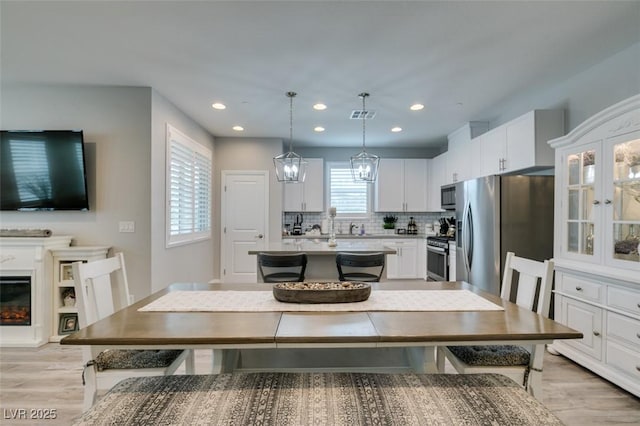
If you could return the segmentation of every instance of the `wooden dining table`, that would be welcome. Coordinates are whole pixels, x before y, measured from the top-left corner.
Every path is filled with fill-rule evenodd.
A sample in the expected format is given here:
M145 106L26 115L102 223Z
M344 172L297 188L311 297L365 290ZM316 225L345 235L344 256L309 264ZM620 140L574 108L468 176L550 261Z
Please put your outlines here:
M89 345L96 351L114 348L137 349L213 349L213 373L232 371L237 367L239 350L270 350L276 353L290 349L319 350L400 348L406 352L410 370L417 372L443 372L443 362L436 362L434 348L440 345L518 344L530 346L532 350L530 379L532 383L540 382L535 377L541 374L544 348L556 339L573 339L582 337L581 333L515 304L484 292L465 282L428 282L420 280L400 280L372 283L372 291L391 290L468 290L503 308L499 310L459 311L384 311L338 312L329 311L299 312L278 311L264 312L141 312L140 309L170 292L181 291L263 291L270 288L270 284L223 284L177 283L62 339L60 343L64 345Z

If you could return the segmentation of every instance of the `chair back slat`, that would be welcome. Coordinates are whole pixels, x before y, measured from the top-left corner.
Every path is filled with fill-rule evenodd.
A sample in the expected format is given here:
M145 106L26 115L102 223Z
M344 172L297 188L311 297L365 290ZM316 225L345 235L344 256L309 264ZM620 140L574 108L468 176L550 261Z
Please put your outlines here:
M122 253L117 253L114 257L85 263L79 262L72 263L80 326L85 327L127 306L130 302L130 298L124 265L124 259Z
M537 299L537 307L536 312L546 317L549 313L552 283L553 277L553 261L549 260L542 262L515 256L513 252L508 252L506 257L505 264L501 295L502 299L511 300L511 291L513 274L514 270L518 272L517 292L515 301L518 305L527 309L533 310Z

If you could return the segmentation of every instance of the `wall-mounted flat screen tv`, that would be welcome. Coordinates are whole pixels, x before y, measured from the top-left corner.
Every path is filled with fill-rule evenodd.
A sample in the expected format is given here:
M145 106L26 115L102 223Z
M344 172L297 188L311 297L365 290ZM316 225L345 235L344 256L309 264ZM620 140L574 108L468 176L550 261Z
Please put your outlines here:
M83 133L81 130L23 131L9 131L1 130L0 135L0 210L25 211L82 210L89 210L86 178Z

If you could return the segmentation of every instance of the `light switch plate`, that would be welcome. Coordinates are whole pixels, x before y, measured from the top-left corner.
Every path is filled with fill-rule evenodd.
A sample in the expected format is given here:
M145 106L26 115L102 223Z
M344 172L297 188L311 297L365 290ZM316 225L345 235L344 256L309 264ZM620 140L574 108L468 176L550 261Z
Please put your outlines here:
M135 222L133 221L120 221L119 224L119 232L124 233L131 233L135 232Z

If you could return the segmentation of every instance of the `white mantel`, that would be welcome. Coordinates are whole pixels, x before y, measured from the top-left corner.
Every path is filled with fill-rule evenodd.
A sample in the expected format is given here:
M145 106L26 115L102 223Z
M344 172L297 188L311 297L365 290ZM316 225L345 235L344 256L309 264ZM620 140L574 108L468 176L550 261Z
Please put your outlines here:
M31 326L20 326L8 325L0 326L0 347L37 347L48 342L51 328L52 290L52 260L51 249L68 247L72 241L72 236L53 236L49 237L0 237L0 276L31 276Z

